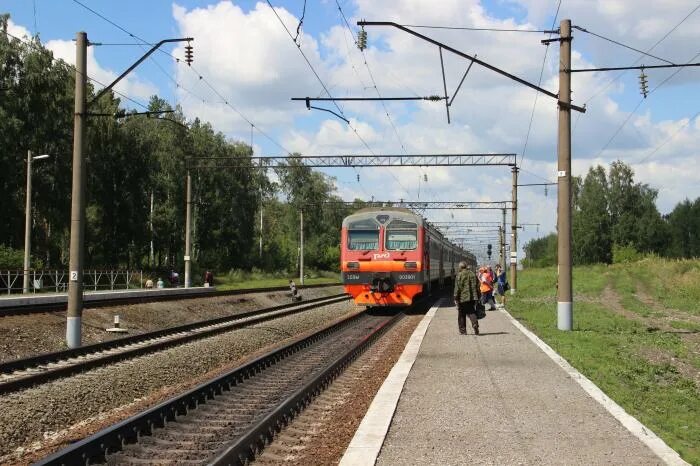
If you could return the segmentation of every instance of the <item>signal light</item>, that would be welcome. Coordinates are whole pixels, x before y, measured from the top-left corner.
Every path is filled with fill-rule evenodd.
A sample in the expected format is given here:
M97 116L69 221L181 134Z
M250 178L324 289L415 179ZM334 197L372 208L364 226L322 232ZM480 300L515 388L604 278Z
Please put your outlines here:
M189 41L188 43L185 47L185 62L186 62L189 67L193 61L193 48L190 44Z
M491 259L492 253L492 246L493 245L489 244L487 246L487 254L489 259Z

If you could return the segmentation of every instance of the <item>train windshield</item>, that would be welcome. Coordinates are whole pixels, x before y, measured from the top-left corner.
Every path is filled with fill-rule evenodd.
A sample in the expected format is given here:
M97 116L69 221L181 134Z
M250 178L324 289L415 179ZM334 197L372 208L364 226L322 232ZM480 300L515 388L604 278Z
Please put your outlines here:
M414 250L417 246L417 225L414 223L396 219L389 223L386 230L386 250Z
M348 225L348 250L377 250L379 245L379 225L372 219L365 219L359 221L353 222Z

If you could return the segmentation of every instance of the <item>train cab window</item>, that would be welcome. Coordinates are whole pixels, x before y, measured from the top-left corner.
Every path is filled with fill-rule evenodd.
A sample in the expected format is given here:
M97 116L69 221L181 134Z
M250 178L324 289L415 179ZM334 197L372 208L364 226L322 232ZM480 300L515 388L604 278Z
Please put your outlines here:
M387 250L415 250L417 246L417 226L415 223L397 219L395 219L388 224L386 230L386 236L385 245Z
M353 222L348 225L348 250L377 250L379 245L379 225L372 219L366 219Z

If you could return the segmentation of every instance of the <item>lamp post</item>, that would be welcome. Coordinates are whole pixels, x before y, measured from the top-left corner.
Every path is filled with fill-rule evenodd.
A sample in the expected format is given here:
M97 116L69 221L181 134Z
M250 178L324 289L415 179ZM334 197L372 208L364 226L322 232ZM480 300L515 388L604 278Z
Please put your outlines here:
M32 167L31 165L33 160L39 160L49 158L49 155L44 154L44 155L33 156L33 155L30 149L27 154L27 173L25 225L25 245L23 269L23 293L29 293L29 278L30 260L31 238L31 191Z

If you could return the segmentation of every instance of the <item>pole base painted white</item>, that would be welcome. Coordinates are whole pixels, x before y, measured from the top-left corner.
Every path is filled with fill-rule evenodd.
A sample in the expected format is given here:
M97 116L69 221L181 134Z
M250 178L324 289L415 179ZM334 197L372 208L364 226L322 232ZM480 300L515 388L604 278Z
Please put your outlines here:
M81 317L67 317L66 338L66 343L69 348L77 348L81 347Z
M557 302L558 320L558 330L571 331L573 328L573 302Z
M515 288L510 288L510 294L513 295L516 293L516 292Z

